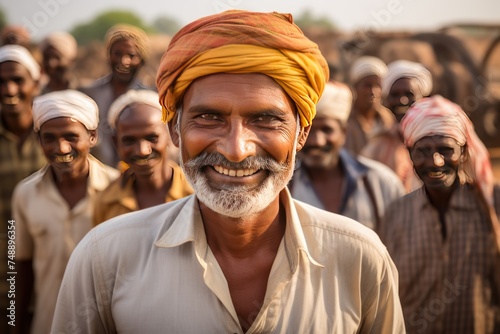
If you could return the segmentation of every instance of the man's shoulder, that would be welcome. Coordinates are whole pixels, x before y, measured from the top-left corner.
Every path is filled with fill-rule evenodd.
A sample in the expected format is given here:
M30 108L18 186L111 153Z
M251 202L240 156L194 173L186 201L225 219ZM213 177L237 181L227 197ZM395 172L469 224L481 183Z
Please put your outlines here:
M371 181L378 181L382 187L398 187L400 191L401 195L405 193L404 187L401 181L396 173L389 167L381 162L362 156L358 156L357 158L360 163L366 166L368 179Z
M191 197L183 197L185 198L148 208L124 214L110 219L96 226L92 231L94 235L94 240L101 240L105 239L106 243L111 240L128 239L132 238L138 240L143 240L147 235L154 236L160 236L166 232L180 212L187 204ZM131 244L126 245L122 244L125 248L131 246Z
M36 171L25 178L18 183L15 188L14 193L21 194L27 194L32 193L33 190L42 180L47 171L48 165L47 165Z
M323 239L325 247L340 247L345 250L356 248L360 249L367 247L381 253L385 253L385 247L381 242L378 236L374 231L353 219L317 208L306 203L294 200L295 207L299 217L301 226L304 231L308 243L314 243L319 241L319 239Z

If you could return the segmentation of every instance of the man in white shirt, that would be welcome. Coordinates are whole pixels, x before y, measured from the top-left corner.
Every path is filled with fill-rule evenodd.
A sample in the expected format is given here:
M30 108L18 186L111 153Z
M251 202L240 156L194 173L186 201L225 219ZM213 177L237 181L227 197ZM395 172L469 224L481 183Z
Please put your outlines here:
M229 11L200 19L183 28L172 40L159 68L157 82L160 99L173 141L180 149L181 165L196 195L109 220L93 229L77 247L68 266L58 299L52 332L109 333L348 333L403 333L404 326L397 290L397 272L387 252L375 233L358 223L293 200L285 187L293 173L296 152L301 149L306 139L319 97L328 78L327 64L316 45L306 38L287 14Z
M120 175L118 171L101 163L88 153L97 140L98 110L94 101L84 94L73 90L64 90L46 94L35 99L33 109L34 130L37 134L48 164L19 183L14 190L12 204L15 223L16 267L18 273L16 297L17 323L16 330L20 330L26 323L26 315L33 285L35 306L31 333L49 334L59 288L67 262L75 246L92 227L93 201L97 193Z

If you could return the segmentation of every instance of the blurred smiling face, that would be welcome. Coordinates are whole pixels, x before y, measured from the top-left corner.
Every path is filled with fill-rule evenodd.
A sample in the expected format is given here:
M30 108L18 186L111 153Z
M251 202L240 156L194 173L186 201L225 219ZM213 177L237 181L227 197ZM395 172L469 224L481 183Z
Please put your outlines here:
M135 43L131 39L123 38L115 42L110 49L109 60L113 75L115 77L121 81L125 82L129 82L133 79L140 68L143 62Z
M23 113L31 113L31 107L34 98L38 95L39 91L38 81L33 80L27 69L22 65L16 62L8 61L0 63L0 103L2 112L7 116L14 116Z
M427 189L432 191L443 191L450 188L458 178L459 165L461 160L463 148L459 145L455 139L449 137L435 135L425 137L416 142L410 150L410 156L414 165L415 171L424 184Z
M302 164L307 168L312 170L317 169L321 170L333 168L337 165L339 157L340 151L344 145L345 141L345 130L340 121L332 117L326 117L322 116L315 118L308 137L303 149L298 154Z
M87 168L87 160L90 150L97 143L97 135L95 130L88 130L83 124L76 120L68 117L59 117L47 121L40 126L39 137L41 146L46 157L56 175L75 177L80 176Z
M65 57L62 53L52 46L48 46L45 50L43 54L43 63L44 69L47 74L50 78L63 79L68 71L72 64L72 60L67 57Z
M138 174L144 174L149 175L162 170L163 166L162 162L167 159L167 147L170 139L167 126L162 122L161 113L157 108L144 104L135 103L123 110L117 120L116 128L115 141L120 158L124 161Z

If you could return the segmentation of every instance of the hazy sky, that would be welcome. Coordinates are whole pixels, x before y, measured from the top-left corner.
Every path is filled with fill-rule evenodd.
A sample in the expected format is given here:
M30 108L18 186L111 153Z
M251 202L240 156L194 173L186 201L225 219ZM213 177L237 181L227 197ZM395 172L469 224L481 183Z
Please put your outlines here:
M104 11L115 9L132 10L147 23L151 23L159 16L175 17L180 23L185 24L200 17L216 13L231 8L259 11L277 11L298 15L308 8L316 17L326 16L339 28L346 31L363 29L394 30L398 29L415 30L428 30L454 23L489 23L500 24L500 0L347 0L343 1L333 0L172 0L163 1L154 0L0 0L0 6L7 16L8 22L14 24L21 24L27 27L34 39L38 40L50 32L60 30L70 31L75 25L88 22Z

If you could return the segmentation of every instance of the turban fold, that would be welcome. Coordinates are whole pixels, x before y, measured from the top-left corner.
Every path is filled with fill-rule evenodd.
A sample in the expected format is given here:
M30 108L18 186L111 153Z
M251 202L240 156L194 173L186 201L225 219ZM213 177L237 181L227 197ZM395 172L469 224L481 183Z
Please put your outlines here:
M148 90L130 90L120 96L114 101L110 107L108 115L108 123L110 127L114 130L116 129L116 125L118 118L122 111L126 109L130 105L136 103L145 104L153 107L157 109L160 114L162 109L159 103L159 98L158 93Z
M148 59L149 53L149 38L147 34L141 29L137 27L131 25L123 24L119 24L112 27L106 32L105 39L108 57L110 55L111 47L118 41L122 39L131 39L137 47L139 55L144 61Z
M388 65L388 70L386 75L382 81L382 92L383 96L388 96L392 86L398 79L405 78L410 78L415 83L417 88L422 96L427 96L431 94L433 83L431 73L423 66L419 63L403 60L399 60L393 62Z
M49 35L43 39L39 46L41 51L44 52L49 47L54 47L57 51L61 53L63 57L67 58L72 60L76 58L78 48L77 43L75 39L71 34L64 32L54 32Z
M350 72L350 80L352 84L356 84L361 79L368 76L375 75L382 78L386 75L387 71L387 67L385 63L380 59L376 57L370 56L362 56L355 61L351 67Z
M323 116L332 117L339 120L344 125L345 125L350 115L353 97L350 88L346 84L339 82L328 82L325 86L323 93L316 107L317 117Z
M43 124L47 121L55 118L64 117L72 118L80 122L89 130L97 130L99 118L98 107L94 100L79 91L73 90L63 90L49 93L39 96L34 99L32 111L34 124L34 131L38 132Z
M328 67L316 44L309 40L293 22L292 16L288 14L250 12L238 10L232 10L205 17L193 22L182 29L173 37L167 50L163 56L157 74L157 86L164 115L164 121L172 120L179 102L189 85L196 79L203 76L218 73L262 73L274 79L296 104L302 126L308 126L314 117L316 104L328 78Z
M401 121L401 129L403 134L405 145L410 148L419 140L425 137L437 135L454 138L461 147L467 144L467 149L468 159L464 165L464 171L466 175L462 175L460 181L463 183L472 181L478 184L486 200L491 203L493 199L493 190L494 178L488 151L475 132L473 124L462 109L458 105L438 95L428 98L423 98L414 103L408 110Z
M41 75L41 71L40 66L28 50L22 46L18 45L6 45L1 47L0 48L0 63L11 61L16 62L24 66L28 71L33 80L38 81Z

